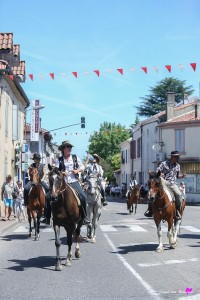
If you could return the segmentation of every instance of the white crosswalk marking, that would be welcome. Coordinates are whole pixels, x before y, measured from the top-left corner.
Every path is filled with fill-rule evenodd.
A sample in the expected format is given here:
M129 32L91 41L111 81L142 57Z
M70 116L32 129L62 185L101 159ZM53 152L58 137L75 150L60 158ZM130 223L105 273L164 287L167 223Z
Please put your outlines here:
M137 232L147 232L147 230L138 225L130 225L132 226L128 226L132 231Z
M111 225L100 225L101 230L104 232L113 232L118 230Z
M200 231L200 229L197 228L192 226L181 226L181 228L185 229L192 232L199 233Z
M29 231L27 227L23 226L20 226L13 231L15 233L27 233Z

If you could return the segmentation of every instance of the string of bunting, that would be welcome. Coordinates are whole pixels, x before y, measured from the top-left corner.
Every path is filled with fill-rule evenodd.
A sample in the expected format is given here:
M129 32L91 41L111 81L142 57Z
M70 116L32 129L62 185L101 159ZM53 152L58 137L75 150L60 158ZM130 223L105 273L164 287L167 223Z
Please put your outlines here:
M76 78L78 78L79 74L83 74L82 73L86 75L93 74L95 73L97 77L100 77L101 73L102 74L100 70L96 70L96 69L91 72L86 71L84 72L80 72L74 71L69 73L72 75ZM118 68L114 70L110 69L107 69L107 72L112 73L113 71L117 71L122 77L124 74L124 68ZM147 75L152 68L150 68L146 66L143 66L139 68ZM197 63L195 62L191 63L189 65L194 72L196 71L197 67ZM170 74L172 71L172 65L165 65L164 67ZM56 74L52 72L47 75L54 81L57 75L58 74ZM154 66L153 69L157 74L161 69L159 66ZM178 68L182 71L184 70L185 66L184 64L178 64ZM31 81L35 81L34 80L36 76L33 74L28 74L29 77ZM63 76L61 77L66 77L68 73L64 72L61 72L59 75ZM137 71L136 68L131 67L128 71L135 72ZM42 79L46 78L45 77L45 75L43 74L39 74L39 78ZM16 75L9 75L9 77L13 80Z
M52 135L56 136L57 135L86 135L95 134L97 135L101 133L107 134L111 134L113 132L129 132L129 129L124 129L122 130L110 130L102 131L98 132L100 131L86 132L79 132L71 133L67 132L61 133L63 132L59 133L53 133Z

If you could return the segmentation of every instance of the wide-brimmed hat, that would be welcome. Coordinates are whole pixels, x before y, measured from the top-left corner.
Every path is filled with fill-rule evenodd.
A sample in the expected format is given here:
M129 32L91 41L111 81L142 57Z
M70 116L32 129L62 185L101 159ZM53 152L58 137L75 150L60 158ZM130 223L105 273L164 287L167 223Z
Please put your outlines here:
M179 156L179 154L180 156L179 151L172 151L171 154L171 156Z
M34 153L33 158L32 156L32 160L37 159L41 159L41 157L39 153Z
M95 159L99 162L100 161L100 157L96 154L91 155L95 158L93 159Z
M63 141L62 143L58 148L58 150L62 150L63 149L67 146L75 147L68 141Z

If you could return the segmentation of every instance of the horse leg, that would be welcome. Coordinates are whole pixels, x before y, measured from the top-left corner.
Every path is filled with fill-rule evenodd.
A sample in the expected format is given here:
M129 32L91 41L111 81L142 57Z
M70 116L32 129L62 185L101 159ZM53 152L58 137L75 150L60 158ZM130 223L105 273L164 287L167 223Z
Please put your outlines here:
M90 240L92 237L92 226L91 224L92 224L93 214L93 209L91 204L89 204L87 208L88 217L91 223L87 226L87 236Z
M175 221L174 232L174 242L175 246L177 246L178 240L178 234L180 227L181 221L183 220L177 220Z
M72 237L74 230L65 228L67 232L67 240L68 250L68 254L66 260L65 265L69 267L71 266L72 256Z
M82 219L78 224L76 229L75 232L75 239L76 243L75 250L75 256L76 258L80 258L81 255L80 248L79 240L81 228L83 221L82 223Z
M60 247L61 243L60 236L60 226L56 225L54 225L53 228L54 228L55 238L56 254L56 262L55 271L61 271L62 269L61 263L60 252Z
M136 215L137 207L137 202L135 205L135 213Z
M35 240L38 241L39 240L40 234L39 235L40 231L40 218L41 216L38 212L37 214L37 218L36 227L36 231Z
M29 229L29 236L30 238L32 234L32 230L31 223L32 219L30 211L28 209L28 213L27 211L28 215Z
M173 215L168 222L168 231L167 235L169 240L169 244L171 248L174 248L176 243L176 240L174 239L173 224Z
M162 235L161 224L161 220L160 223L158 223L156 224L157 228L157 232L159 243L158 247L156 248L156 252L158 253L162 253L160 252L164 251L164 249L162 241Z

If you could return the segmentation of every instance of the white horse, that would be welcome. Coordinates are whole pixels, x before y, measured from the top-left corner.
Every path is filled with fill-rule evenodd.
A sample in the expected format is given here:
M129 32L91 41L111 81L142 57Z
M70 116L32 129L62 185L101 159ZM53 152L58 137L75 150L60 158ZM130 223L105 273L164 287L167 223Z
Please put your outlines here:
M94 175L90 175L86 180L86 184L87 204L88 202L87 209L87 213L91 223L91 225L88 225L87 230L87 235L88 239L92 242L96 242L96 233L97 223L99 220L101 213L101 206L102 208L101 199L101 194L99 186L97 177Z

